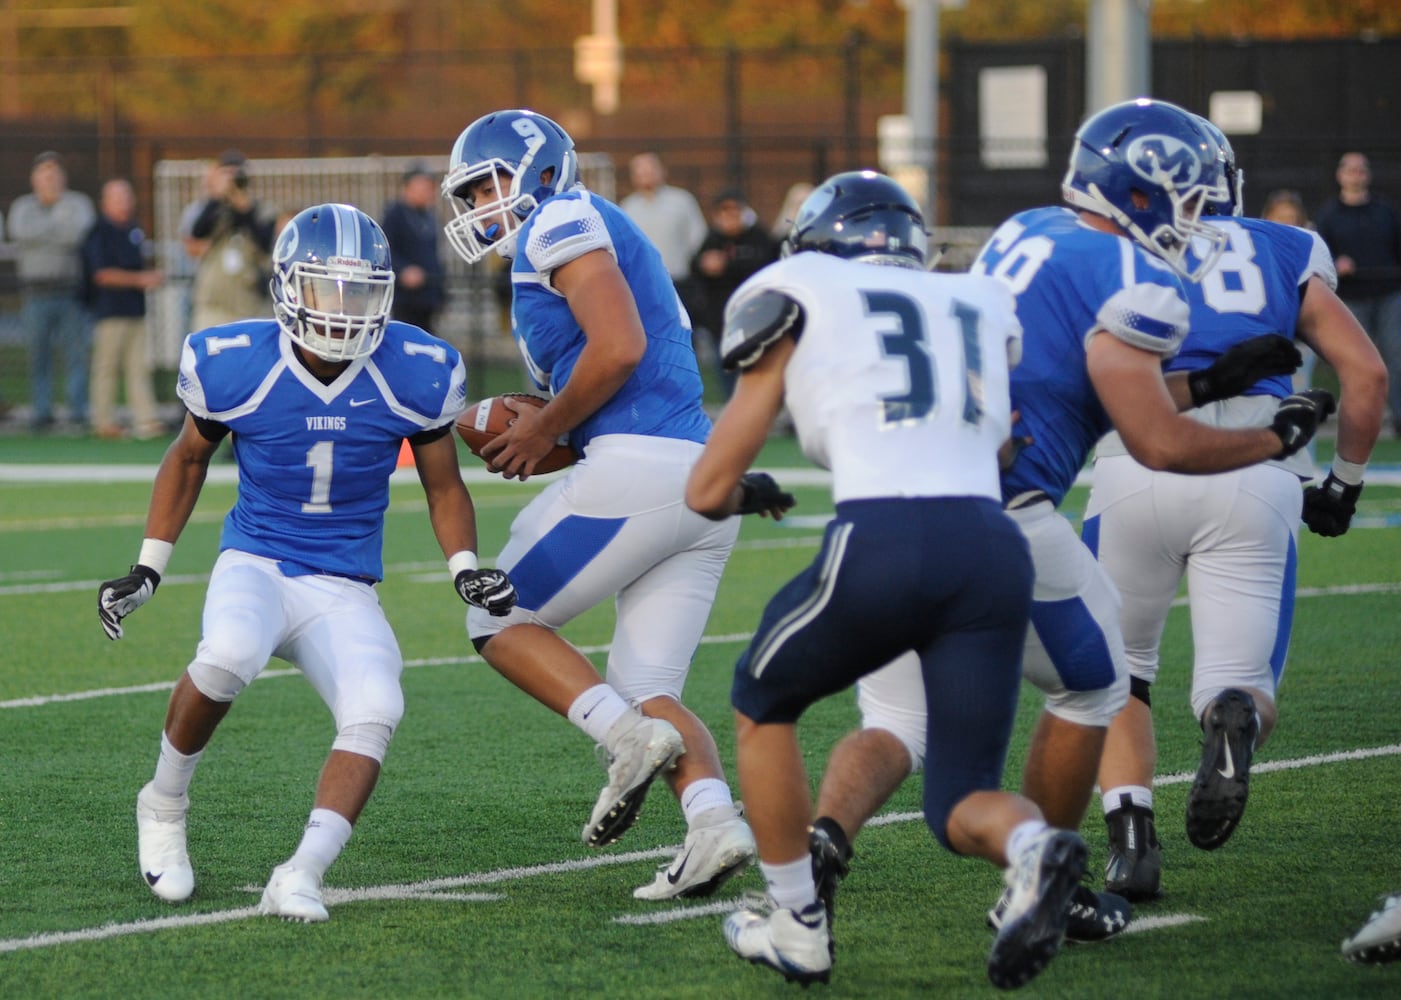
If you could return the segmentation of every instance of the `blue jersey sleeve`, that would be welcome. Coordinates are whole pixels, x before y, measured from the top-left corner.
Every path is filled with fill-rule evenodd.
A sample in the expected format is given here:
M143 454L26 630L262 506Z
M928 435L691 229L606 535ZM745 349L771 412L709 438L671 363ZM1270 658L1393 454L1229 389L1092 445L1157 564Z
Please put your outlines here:
M647 340L646 352L636 369L616 394L570 433L570 444L583 455L591 439L604 434L632 434L704 441L711 425L702 407L702 384L688 320L658 251L628 216L610 202L579 188L547 199L528 219L517 241L526 248L512 263L512 329L531 379L542 388L555 393L567 385L587 339L564 297L552 287L552 273L584 254L603 249L615 259L634 300Z
M1003 478L1004 497L1039 489L1059 504L1098 441L1111 426L1085 367L1088 338L1103 332L1156 355L1172 356L1187 333L1188 310L1180 279L1167 266L1127 238L1090 228L1068 209L1053 207L1022 212L1001 225L976 259L971 271L1000 278L1015 292L1017 315L1024 332L1022 360L1011 374L1012 402L1021 419L1014 432L1034 439Z

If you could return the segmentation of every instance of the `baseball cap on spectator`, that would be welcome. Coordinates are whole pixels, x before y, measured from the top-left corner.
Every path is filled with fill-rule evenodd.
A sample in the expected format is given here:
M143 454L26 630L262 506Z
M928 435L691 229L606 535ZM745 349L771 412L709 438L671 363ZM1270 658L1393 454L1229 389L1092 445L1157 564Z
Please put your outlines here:
M236 149L227 149L219 156L219 166L242 166L247 163L247 159L243 153Z
M51 150L46 150L37 154L34 159L32 165L32 169L40 166L46 163L56 163L61 169L64 165L63 158L59 153Z

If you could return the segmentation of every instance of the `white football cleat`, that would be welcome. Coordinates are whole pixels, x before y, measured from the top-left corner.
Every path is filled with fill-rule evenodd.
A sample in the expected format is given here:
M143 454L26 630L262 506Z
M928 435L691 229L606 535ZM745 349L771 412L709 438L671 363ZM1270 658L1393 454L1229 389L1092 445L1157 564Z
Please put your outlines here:
M665 900L679 897L698 898L711 895L727 880L745 869L756 857L755 839L737 804L710 809L698 816L676 858L669 864L660 867L653 882L635 889L633 897L645 900Z
M157 896L170 902L178 902L189 898L194 888L194 875L187 852L186 817L189 806L188 795L172 803L160 798L154 791L152 783L147 783L138 794L136 810L139 864L144 881Z
M812 981L829 982L832 963L832 953L825 909L820 901L813 902L801 911L773 907L772 901L754 899L752 904L730 915L725 921L724 931L727 942L736 954L752 963L766 965L782 974L788 982L797 981L805 986Z
M1343 942L1341 951L1350 961L1361 964L1380 964L1401 960L1401 893L1395 893L1385 898L1382 905L1354 935Z
M606 751L608 756L608 779L581 834L583 841L590 846L599 847L613 843L634 824L650 785L663 770L672 766L684 752L684 742L675 727L663 720L631 713L615 723L615 727L631 723Z
M326 922L330 917L323 903L320 879L309 870L293 867L287 862L273 869L270 879L263 893L259 908L260 914L278 916L286 920L308 922Z
M1087 855L1086 845L1076 832L1048 827L1035 837L1030 844L1006 869L1004 880L1010 892L987 964L989 979L1000 989L1014 989L1034 978L1057 955L1065 936L1072 898L1085 870Z

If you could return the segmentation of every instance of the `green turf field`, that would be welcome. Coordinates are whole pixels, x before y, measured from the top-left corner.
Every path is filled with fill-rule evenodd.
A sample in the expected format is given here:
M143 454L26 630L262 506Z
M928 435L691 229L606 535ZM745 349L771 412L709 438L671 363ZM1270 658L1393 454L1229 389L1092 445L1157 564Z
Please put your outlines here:
M332 734L330 716L305 682L279 661L241 697L208 750L191 790L190 844L198 885L189 903L171 907L149 893L137 873L133 798L153 768L168 690L194 651L205 582L233 485L210 482L155 599L127 621L127 639L108 643L95 620L96 583L125 571L139 544L157 443L0 439L0 995L8 997L762 997L796 995L775 973L739 962L723 943L719 925L739 892L762 888L754 871L725 887L722 899L652 905L631 898L685 835L678 808L658 786L637 826L615 848L591 852L578 837L604 776L585 737L513 688L474 657L415 482L394 487L381 597L404 650L407 710L375 796L327 881L330 923L295 925L254 915L262 884L295 847ZM1302 535L1296 626L1276 737L1258 754L1248 814L1230 843L1213 854L1192 849L1182 830L1182 806L1199 747L1185 697L1191 643L1185 610L1172 614L1155 702L1161 745L1158 830L1164 841L1166 898L1137 908L1134 932L1100 946L1070 946L1021 995L1029 997L1401 997L1401 967L1356 968L1339 957L1338 945L1372 910L1376 894L1401 889L1396 789L1401 786L1401 531L1401 488L1368 486L1358 526L1341 540ZM941 851L917 817L918 788L910 782L857 843L858 857L838 899L837 958L830 987L813 986L812 997L991 997L983 965L991 938L983 917L1000 890L994 869ZM800 487L798 516L783 524L747 520L686 692L733 762L728 693L730 669L770 593L812 557L830 501L822 487ZM535 486L473 482L485 555L499 549L512 516ZM830 744L856 720L849 694L816 707L800 726L814 780ZM20 465L137 465L124 482L110 466L61 483L22 481ZM577 621L567 634L602 664L612 620L607 608ZM1037 696L1027 689L1006 781L1014 787ZM777 469L803 466L791 440L775 439L760 464ZM1095 872L1104 865L1104 829L1096 813L1085 825ZM1401 444L1385 442L1379 461L1401 461ZM1077 515L1085 497L1077 489L1065 509Z

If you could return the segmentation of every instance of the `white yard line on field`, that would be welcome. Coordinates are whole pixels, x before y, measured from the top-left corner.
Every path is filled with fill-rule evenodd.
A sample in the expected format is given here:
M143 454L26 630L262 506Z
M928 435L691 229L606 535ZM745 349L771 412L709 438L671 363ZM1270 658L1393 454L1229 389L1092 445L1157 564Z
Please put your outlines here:
M0 710L36 707L51 704L172 689L174 685L174 681L115 688L103 688L84 691L23 697L0 702ZM1377 583L1344 585L1319 588L1300 588L1295 596L1299 599L1401 592L1401 583ZM0 597L17 593L43 593L67 590L88 589L96 590L101 581L81 581L46 584L30 584L0 587ZM404 663L406 668L474 663L483 662L478 655L462 655L409 660ZM702 643L707 645L749 642L752 632L703 637ZM162 581L165 585L207 581L207 575L170 576ZM298 675L296 669L269 669L259 675L259 680ZM581 648L585 654L607 653L609 644ZM1177 598L1173 607L1186 607L1187 598ZM422 568L424 563L404 564L409 569ZM757 543L754 548L768 547Z
M504 898L500 893L456 891L469 887L496 884L544 875L564 874L673 856L683 846L678 844L658 848L425 880L416 882L347 889L329 887L324 891L327 907L371 900L415 900L461 902L491 902ZM257 917L258 907L241 907L233 909L105 925L73 931L42 933L22 938L0 939L0 954L179 928L223 923ZM1401 754L1401 744L1336 752L1288 760L1262 762L1252 768L1254 775ZM733 899L637 914L621 914L612 919L620 925L647 926L730 913L740 903ZM1127 930L1134 933L1171 928L1208 919L1202 915L1182 913L1136 917ZM877 816L867 825L874 826L923 821L919 812L896 812ZM1154 785L1170 785L1188 782L1194 775L1183 773L1157 777ZM244 891L259 893L261 886L245 886Z

